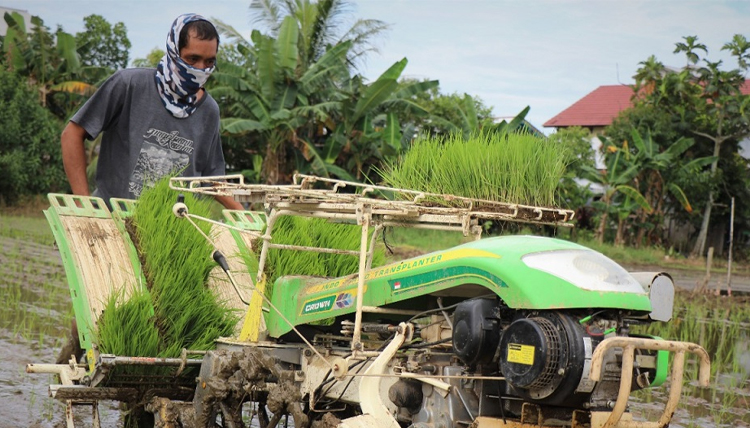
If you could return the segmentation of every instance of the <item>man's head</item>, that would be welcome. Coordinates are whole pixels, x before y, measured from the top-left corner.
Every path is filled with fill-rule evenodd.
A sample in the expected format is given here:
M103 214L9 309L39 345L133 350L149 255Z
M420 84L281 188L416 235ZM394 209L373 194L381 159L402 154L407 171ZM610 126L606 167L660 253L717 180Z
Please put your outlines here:
M178 51L181 59L191 66L200 69L207 69L213 67L216 62L216 57L218 50L219 36L214 26L210 22L203 20L196 20L185 24L180 33L178 44Z
M165 54L157 67L155 75L157 90L166 109L174 116L178 118L185 118L191 115L196 109L202 94L201 90L215 68L219 37L213 25L205 18L197 14L189 13L178 16L173 23L167 37Z

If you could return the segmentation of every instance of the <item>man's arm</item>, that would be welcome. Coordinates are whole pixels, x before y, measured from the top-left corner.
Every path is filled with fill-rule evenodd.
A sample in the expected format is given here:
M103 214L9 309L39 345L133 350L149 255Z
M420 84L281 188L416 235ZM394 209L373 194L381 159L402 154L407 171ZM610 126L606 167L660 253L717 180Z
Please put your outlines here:
M215 199L220 203L227 209L238 210L246 210L240 203L236 201L232 198L227 196L223 196L215 195Z
M86 172L86 157L85 153L84 140L87 134L84 128L73 122L68 122L61 135L61 146L64 169L71 187L73 194L87 196L90 194Z

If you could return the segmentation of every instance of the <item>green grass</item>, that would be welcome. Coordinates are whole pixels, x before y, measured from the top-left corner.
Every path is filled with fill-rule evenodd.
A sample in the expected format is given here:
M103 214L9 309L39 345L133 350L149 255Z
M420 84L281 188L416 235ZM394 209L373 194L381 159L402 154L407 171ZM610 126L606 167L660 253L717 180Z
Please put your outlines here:
M46 349L57 348L66 332L70 330L70 324L73 314L69 290L59 255L54 249L52 235L44 217L20 217L7 215L7 211L1 211L0 217L0 293L3 297L3 303L0 307L0 330L5 331L10 342L14 344L28 344L33 347L35 353L42 352Z

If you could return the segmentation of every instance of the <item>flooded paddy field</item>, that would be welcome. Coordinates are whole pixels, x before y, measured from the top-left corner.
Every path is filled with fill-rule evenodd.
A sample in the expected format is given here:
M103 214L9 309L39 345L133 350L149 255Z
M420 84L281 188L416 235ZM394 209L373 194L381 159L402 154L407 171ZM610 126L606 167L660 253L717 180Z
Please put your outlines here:
M24 367L29 363L54 363L61 347L68 335L73 314L67 282L60 258L45 219L41 217L27 218L0 216L0 342L0 427L29 427L48 428L65 426L65 408L61 403L48 397L48 388L53 379L48 375L27 374ZM685 380L682 399L670 427L750 427L750 300L736 297L731 299L709 296L701 296L684 300L680 299L675 310L676 320L650 332L669 339L697 342L706 347L713 361L711 387L705 390L697 388L697 374L692 359L688 357L688 375ZM636 393L630 410L638 420L657 420L670 389L666 386ZM100 406L103 427L122 426L122 417L116 403L107 403ZM687 271L672 272L678 285L689 288L701 274ZM86 407L75 410L81 426L90 426L90 411ZM737 277L737 284L750 284L750 277Z

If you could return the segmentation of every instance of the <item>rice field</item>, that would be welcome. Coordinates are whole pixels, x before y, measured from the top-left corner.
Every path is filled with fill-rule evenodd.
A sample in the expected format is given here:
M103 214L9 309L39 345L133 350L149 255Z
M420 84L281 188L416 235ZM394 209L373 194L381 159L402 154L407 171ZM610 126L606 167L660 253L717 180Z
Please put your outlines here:
M25 216L11 216L0 214L0 288L4 301L0 308L0 357L4 363L0 367L0 412L3 426L25 426L47 428L58 426L64 421L63 405L47 397L47 388L53 379L44 375L28 375L24 370L26 363L52 363L69 330L72 310L64 272L45 219L41 215ZM696 388L693 374L686 377L682 401L670 427L750 427L750 303L742 299L680 293L677 301L674 322L652 326L647 332L669 339L687 340L703 344L710 353L713 363L712 387L706 390ZM640 419L652 419L666 398L667 388L637 392L631 411ZM417 251L435 241L433 237L421 242L424 238L403 233L391 235L390 244L399 252ZM121 426L116 405L100 406L104 427Z
M679 425L687 427L703 427L707 426L728 427L750 427L750 296L730 298L708 294L699 294L683 291L677 293L673 320L669 323L654 323L646 328L636 329L640 332L665 338L701 344L707 350L712 362L711 371L712 387L706 390L696 387L697 365L693 364L687 366L687 375L683 387L683 400L678 416L689 412L689 419ZM666 391L662 389L639 391L636 396L645 404L666 399ZM646 410L643 415L649 418L651 411Z

